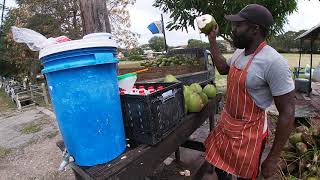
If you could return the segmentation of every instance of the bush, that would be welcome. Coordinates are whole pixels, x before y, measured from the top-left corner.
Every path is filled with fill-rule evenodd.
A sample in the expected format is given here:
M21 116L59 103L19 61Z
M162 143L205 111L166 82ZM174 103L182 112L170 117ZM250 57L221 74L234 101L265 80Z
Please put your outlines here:
M140 61L144 59L139 55L131 55L128 57L129 61Z

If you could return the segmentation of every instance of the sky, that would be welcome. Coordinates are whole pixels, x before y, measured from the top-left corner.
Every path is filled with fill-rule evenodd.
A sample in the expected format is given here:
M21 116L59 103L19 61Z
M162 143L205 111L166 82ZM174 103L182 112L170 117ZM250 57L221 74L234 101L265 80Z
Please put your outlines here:
M130 15L131 21L131 30L141 35L139 42L140 44L144 44L148 42L148 40L154 36L147 28L150 23L161 19L161 11L151 5L153 1L147 0L136 0L134 6L129 8ZM316 25L320 23L320 0L298 0L298 7L297 12L295 12L288 17L288 23L284 27L285 31L291 30L293 31L297 31L305 29L309 29ZM166 31L167 43L170 46L186 45L189 39L197 39L207 41L207 37L202 34L200 36L198 29L189 28L188 33L181 31ZM170 19L168 14L164 14L164 22L167 23Z
M138 41L140 45L148 43L148 40L154 36L147 28L147 27L151 22L161 20L161 11L158 9L152 6L153 2L152 0L136 0L136 3L128 8L130 14L131 26L130 30L141 35ZM285 31L291 30L293 31L297 31L305 29L309 29L316 25L320 23L320 0L298 0L298 7L297 12L295 12L288 17L288 23L284 27ZM188 34L185 30L183 31L166 31L166 37L168 46L173 46L186 45L189 39L197 39L207 41L207 37L199 33L198 29L194 29L190 27L188 30ZM9 7L15 6L15 0L6 0L6 6ZM169 14L164 14L164 21L165 23L170 21Z

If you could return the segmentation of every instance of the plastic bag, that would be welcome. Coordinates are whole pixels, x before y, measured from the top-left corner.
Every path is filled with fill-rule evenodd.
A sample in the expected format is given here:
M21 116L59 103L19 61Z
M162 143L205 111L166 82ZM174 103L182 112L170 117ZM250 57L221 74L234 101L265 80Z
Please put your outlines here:
M307 64L305 68L305 73L306 73L310 74L310 70L311 68L309 64Z
M13 36L14 41L15 41L19 43L23 43L27 44L29 48L33 51L39 51L43 48L53 44L61 43L63 42L70 41L70 39L64 36L62 36L55 38L51 38L47 39L46 37L41 34L30 29L24 28L19 28L15 26L12 26L11 29Z
M318 65L316 69L314 71L312 75L312 79L315 81L318 81L319 83L320 79L320 65Z

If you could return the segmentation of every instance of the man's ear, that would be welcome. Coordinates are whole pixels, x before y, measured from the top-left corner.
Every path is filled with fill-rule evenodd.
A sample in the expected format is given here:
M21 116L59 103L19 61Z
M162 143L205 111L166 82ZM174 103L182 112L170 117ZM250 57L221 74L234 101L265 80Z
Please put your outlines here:
M252 31L255 35L259 33L260 31L260 26L258 25L252 25L251 28Z

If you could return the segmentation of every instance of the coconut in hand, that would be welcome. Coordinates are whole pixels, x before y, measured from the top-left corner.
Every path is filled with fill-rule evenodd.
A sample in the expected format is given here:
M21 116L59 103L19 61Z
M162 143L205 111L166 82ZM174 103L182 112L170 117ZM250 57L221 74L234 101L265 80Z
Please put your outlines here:
M217 22L215 21L214 17L208 14L203 15L198 17L196 17L196 22L200 31L205 34L208 35L215 26L217 26Z

